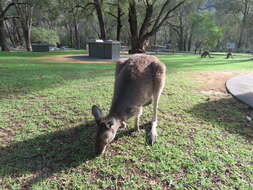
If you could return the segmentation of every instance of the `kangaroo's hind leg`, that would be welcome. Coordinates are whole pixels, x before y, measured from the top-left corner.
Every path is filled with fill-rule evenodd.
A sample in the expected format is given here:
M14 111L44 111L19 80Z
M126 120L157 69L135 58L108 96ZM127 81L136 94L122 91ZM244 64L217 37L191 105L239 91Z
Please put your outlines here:
M140 108L135 120L135 128L138 132L140 130L139 126L140 116L142 115L143 111L143 107L140 107Z

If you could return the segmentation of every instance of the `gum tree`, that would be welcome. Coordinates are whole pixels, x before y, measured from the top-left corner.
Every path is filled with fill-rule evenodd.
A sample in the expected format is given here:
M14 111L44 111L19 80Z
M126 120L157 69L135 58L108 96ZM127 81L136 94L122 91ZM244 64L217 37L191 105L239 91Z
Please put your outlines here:
M148 44L149 38L157 33L161 26L171 17L173 12L183 4L185 0L178 1L174 0L162 0L164 1L147 0L143 1L129 0L129 11L128 18L130 29L130 33L131 49L128 53L141 53L145 52ZM144 16L142 20L139 19L139 14L136 8L144 10Z
M2 49L2 51L9 51L9 48L7 44L5 27L4 25L4 21L10 18L10 17L7 16L7 13L9 9L13 6L14 6L14 3L10 2L10 1L6 3L5 1L1 0L0 1L0 45Z

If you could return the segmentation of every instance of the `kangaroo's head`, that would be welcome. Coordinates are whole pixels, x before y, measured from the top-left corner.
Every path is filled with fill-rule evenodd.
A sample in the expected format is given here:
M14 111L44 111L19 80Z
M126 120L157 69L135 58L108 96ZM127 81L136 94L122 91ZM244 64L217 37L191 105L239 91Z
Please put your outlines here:
M112 142L115 137L117 131L121 124L121 122L115 118L111 117L103 117L102 112L98 107L94 105L92 108L92 113L94 117L98 127L96 139L95 150L98 155L102 154L105 150L107 145L111 142Z

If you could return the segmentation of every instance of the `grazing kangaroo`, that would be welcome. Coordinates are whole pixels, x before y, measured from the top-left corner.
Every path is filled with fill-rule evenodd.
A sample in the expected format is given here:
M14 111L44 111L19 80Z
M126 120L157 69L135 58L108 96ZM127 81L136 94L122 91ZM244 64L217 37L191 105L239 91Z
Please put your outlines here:
M226 58L227 59L231 58L229 57L233 58L233 56L232 52L228 52Z
M201 55L201 58L206 58L208 56L210 58L211 58L210 53L208 51L204 51Z
M136 55L129 58L130 59L119 60L116 67L114 90L114 94L109 114L104 118L100 109L95 104L92 108L92 113L98 126L98 129L96 139L96 153L101 154L105 151L106 147L115 137L119 127L124 126L126 121L131 117L136 116L135 125L136 130L139 130L139 121L142 114L143 107L153 101L153 110L152 127L149 136L152 144L156 141L157 135L156 126L157 128L157 112L159 99L165 84L166 68L164 64L159 61L156 57L147 55Z

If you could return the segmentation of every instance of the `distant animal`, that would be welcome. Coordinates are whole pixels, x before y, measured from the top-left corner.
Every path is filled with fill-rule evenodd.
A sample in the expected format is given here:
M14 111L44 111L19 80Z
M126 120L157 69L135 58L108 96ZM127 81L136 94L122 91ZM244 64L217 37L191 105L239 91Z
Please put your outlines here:
M208 56L210 58L211 58L210 53L208 51L204 51L201 55L201 58L206 58Z
M129 58L130 59L119 60L116 67L114 89L114 93L109 114L105 117L103 117L102 112L95 104L92 108L92 112L98 127L95 145L95 150L98 155L102 154L105 150L109 143L113 141L119 128L125 125L125 123L130 117L136 116L135 125L136 130L139 131L139 126L140 116L142 115L143 107L153 101L153 110L152 127L149 135L151 144L155 143L157 136L157 112L159 99L165 85L166 69L165 65L156 58L157 57L146 55L136 55Z
M226 58L227 59L231 58L229 57L233 58L233 56L232 52L228 52Z

